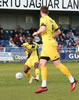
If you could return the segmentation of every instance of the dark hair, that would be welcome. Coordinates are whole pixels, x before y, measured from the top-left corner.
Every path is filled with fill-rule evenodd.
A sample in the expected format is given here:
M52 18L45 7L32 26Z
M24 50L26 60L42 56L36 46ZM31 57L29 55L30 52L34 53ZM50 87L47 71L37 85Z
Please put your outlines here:
M30 33L29 35L28 33L27 38L29 37L34 38Z
M72 29L71 27L69 30L69 33Z
M41 11L46 14L49 14L48 7L47 6L43 6L40 8L40 12Z

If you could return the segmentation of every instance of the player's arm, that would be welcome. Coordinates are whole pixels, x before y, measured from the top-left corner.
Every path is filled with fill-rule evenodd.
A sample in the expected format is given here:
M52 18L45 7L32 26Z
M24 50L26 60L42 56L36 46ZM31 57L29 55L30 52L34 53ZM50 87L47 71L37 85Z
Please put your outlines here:
M59 29L55 30L53 37L54 36L55 37L61 34L61 33L60 29Z
M43 32L45 32L46 28L46 20L43 18L41 18L40 21L40 27L38 31L33 33L33 36L40 34Z
M45 32L46 28L46 26L41 26L38 31L33 33L33 36L37 35L43 32Z
M55 37L61 34L61 31L59 27L55 21L53 21L54 25L54 32L53 36Z

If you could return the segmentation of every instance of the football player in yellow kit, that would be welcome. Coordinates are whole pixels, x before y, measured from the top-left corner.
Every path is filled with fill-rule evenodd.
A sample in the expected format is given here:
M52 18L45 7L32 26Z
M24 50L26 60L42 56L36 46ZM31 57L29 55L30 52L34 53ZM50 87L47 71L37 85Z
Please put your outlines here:
M33 36L37 35L41 33L42 40L43 44L41 53L40 58L41 74L42 79L42 83L41 87L37 90L36 89L35 93L40 93L48 90L47 85L47 70L46 65L49 59L51 59L56 67L58 69L68 78L71 84L71 92L75 89L77 81L77 80L73 78L73 77L69 71L66 67L66 66L61 63L60 58L60 57L57 51L57 47L56 40L55 41L54 37L58 36L61 32L58 25L56 23L53 19L48 16L49 10L48 12L48 7L44 6L42 6L40 10L41 17L40 20L40 27L38 31L33 33Z
M27 36L27 42L22 45L22 46L24 49L27 57L27 61L25 63L24 67L24 71L26 75L26 76L30 78L29 83L32 83L33 80L35 80L39 81L39 77L40 73L38 66L39 66L39 62L38 51L38 45L35 41L34 43L33 40L32 36L28 35L30 36ZM33 66L35 69L35 73L36 77L34 78L29 71Z

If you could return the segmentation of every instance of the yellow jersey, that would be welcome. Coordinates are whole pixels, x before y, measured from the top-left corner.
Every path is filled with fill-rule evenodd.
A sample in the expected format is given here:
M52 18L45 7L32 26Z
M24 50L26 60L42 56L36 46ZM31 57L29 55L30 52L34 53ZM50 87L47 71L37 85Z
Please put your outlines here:
M46 26L46 28L45 32L42 32L41 34L43 45L46 44L46 45L50 43L55 43L56 41L53 36L53 35L56 29L57 30L59 28L55 21L51 18L48 16L44 16L40 18L40 26L44 26L42 25Z
M34 44L30 44L27 42L22 45L25 46L27 49L31 51L30 57L33 57L38 56L38 44L35 42L32 43ZM25 52L26 56L29 56L28 52L26 50Z

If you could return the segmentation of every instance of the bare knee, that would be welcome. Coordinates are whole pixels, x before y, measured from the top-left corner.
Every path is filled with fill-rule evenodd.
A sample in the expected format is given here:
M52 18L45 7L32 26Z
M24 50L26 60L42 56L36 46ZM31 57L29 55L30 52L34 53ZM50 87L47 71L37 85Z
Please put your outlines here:
M45 66L47 65L44 63L40 63L40 67Z
M27 65L24 65L24 72L27 73L30 69Z
M48 61L44 59L40 59L40 66L46 66L47 62Z
M55 60L57 61L53 61L53 62L56 67L60 65L61 63L61 61L59 60Z

